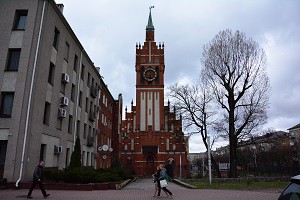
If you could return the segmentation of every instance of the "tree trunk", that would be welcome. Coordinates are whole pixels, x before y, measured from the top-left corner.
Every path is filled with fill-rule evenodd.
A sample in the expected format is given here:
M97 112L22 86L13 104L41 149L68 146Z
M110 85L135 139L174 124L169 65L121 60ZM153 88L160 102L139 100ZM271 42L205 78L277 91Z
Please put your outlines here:
M229 176L230 178L234 178L238 177L237 170L237 138L236 140L235 136L230 136L230 171Z
M229 96L228 100L229 108L229 137L230 155L230 170L229 177L231 178L235 178L238 176L237 173L237 136L235 135L234 112L235 107L234 98L234 93L231 89L231 91L229 91Z

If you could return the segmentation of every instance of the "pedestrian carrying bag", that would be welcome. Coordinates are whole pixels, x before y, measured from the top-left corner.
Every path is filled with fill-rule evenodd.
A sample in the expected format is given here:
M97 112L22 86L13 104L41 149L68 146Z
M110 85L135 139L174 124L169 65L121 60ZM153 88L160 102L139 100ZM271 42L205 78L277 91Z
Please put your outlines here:
M160 180L160 184L162 188L165 187L167 187L168 184L166 180Z

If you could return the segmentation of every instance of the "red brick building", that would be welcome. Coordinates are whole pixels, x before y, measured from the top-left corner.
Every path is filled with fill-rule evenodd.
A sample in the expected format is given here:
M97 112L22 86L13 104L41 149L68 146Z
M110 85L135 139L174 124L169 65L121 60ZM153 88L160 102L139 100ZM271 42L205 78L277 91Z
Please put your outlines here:
M114 99L109 90L107 86L101 78L100 86L101 85L99 104L99 116L98 125L99 133L97 143L98 152L97 163L97 168L107 168L111 167L113 161L120 157L121 132L122 110L122 96L120 93L117 100Z
M169 101L167 106L164 105L164 74L165 70L164 55L164 43L155 44L154 35L154 27L152 21L151 10L150 12L148 22L146 29L146 40L143 45L139 44L136 45L136 107L131 102L131 110L129 113L126 107L125 119L122 123L122 144L121 161L123 166L137 175L151 175L160 163L166 164L172 160L175 175L179 175L181 170L183 177L189 173L185 139L182 130L182 119L176 112L175 108L171 110Z

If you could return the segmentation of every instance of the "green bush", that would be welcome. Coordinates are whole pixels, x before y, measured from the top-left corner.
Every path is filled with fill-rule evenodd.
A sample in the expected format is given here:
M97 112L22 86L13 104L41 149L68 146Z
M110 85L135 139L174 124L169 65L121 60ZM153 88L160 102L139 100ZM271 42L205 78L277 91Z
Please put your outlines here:
M133 179L133 175L123 171L122 169L92 169L72 168L74 169L69 168L68 169L53 171L46 171L45 169L45 176L47 180L51 180L56 182L75 183L93 183L112 182L119 182L123 180L129 179Z
M78 136L75 143L74 152L73 150L71 157L69 169L70 167L70 169L81 168L81 149L80 140Z

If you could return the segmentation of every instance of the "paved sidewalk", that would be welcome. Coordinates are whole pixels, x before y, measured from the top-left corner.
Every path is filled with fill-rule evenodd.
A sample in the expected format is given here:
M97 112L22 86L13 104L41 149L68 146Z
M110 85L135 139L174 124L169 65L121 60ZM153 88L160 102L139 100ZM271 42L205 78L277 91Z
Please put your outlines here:
M122 190L92 191L58 191L52 190L46 191L52 194L46 199L59 200L119 200L147 200L156 199L151 197L153 194L154 185L151 179L139 179L135 182L127 186ZM177 185L171 182L168 187L173 193L173 199L182 200L186 199L191 200L245 200L277 200L280 194L273 191L248 191L226 190L195 189L187 189ZM25 199L27 194L28 190L2 190L0 193L0 200ZM32 195L35 199L44 199L41 192L38 188L34 191ZM166 195L162 193L162 198Z

